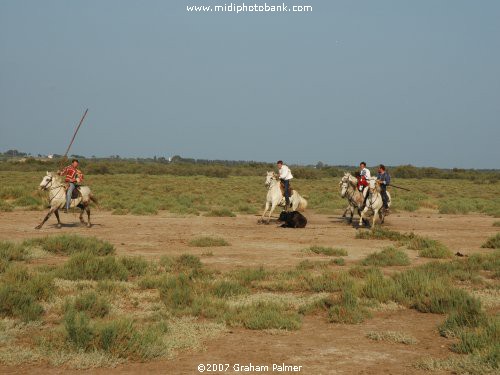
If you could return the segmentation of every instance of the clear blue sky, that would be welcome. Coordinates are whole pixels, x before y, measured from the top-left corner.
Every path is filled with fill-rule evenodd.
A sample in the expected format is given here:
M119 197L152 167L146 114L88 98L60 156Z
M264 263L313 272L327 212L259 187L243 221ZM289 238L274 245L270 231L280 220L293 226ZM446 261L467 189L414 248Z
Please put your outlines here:
M71 152L84 155L159 156L181 155L185 157L274 161L280 158L290 163L356 164L363 159L371 165L382 162L390 165L411 163L418 166L499 168L500 156L500 0L341 1L291 0L287 5L313 5L312 13L188 13L185 5L225 5L231 1L203 0L89 0L0 0L0 151L15 148L36 154L63 153L84 108L90 108L88 116ZM268 5L282 2L267 0Z

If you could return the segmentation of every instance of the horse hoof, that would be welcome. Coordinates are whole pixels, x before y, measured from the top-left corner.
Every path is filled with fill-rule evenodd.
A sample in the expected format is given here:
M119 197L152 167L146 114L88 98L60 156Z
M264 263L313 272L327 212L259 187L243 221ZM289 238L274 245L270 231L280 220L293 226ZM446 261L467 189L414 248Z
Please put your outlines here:
M91 226L91 223L87 223L87 226L86 224L87 228L91 228L92 224Z
M60 228L58 229L62 228L62 224L57 224L57 228Z
M36 226L34 229L38 229L37 230L41 229L41 225Z

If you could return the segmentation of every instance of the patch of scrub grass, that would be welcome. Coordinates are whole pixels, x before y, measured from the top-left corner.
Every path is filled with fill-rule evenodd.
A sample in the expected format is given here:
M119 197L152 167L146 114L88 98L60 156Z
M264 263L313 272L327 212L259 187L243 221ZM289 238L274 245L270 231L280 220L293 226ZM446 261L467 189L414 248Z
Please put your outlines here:
M483 248L500 249L500 233L495 234L497 235L491 237L483 244L480 246Z
M201 256L208 257L210 257L214 255L212 251L205 251L201 253Z
M275 329L284 330L299 330L302 324L301 316L295 311L289 309L285 306L281 304L270 302L260 302L250 305L236 307L228 319L228 323L233 326L241 325L248 329L255 330Z
M113 256L100 257L88 252L73 254L68 261L55 271L57 277L69 280L127 280L129 273L125 265Z
M14 317L19 318L23 321L31 321L40 319L44 311L42 306L37 302L35 297L26 291L12 285L0 285L0 316L7 317Z
M500 227L500 221L495 221L492 225L495 227Z
M366 334L366 337L372 340L377 341L383 341L395 343L401 343L407 345L415 345L418 341L412 336L403 332L395 331L371 331Z
M0 241L0 259L7 261L20 261L25 260L27 256L27 252L25 247L20 244L8 241Z
M231 278L236 280L245 286L250 286L253 282L258 281L262 281L268 277L268 272L264 269L265 268L261 266L256 268L244 268L238 269L234 271L230 274Z
M101 318L105 316L109 313L110 309L110 305L108 301L102 296L97 295L95 292L91 291L82 294L74 298L67 301L65 306L65 310L73 309L79 312L84 312L93 318L97 317Z
M454 374L465 375L473 375L498 374L498 350L495 358L495 353L491 357L480 355L457 356L446 358L448 359L423 358L415 363L414 367L420 370L429 371L447 371Z
M423 249L419 251L419 255L420 257L429 258L441 259L450 258L452 257L452 252L451 254L450 250L445 247L441 246L436 246L438 247L431 247Z
M452 253L445 245L438 241L425 237L420 236L413 233L406 234L381 228L376 228L371 231L358 231L355 238L362 239L387 239L392 241L396 241L412 250L419 250L419 254L421 257L436 258L452 258Z
M215 283L213 287L212 292L216 297L222 298L226 298L235 296L248 293L248 289L239 283L234 281L222 280Z
M410 260L408 256L404 251L391 246L385 248L380 252L376 252L369 255L362 261L362 264L366 266L405 266L410 264Z
M408 240L406 245L410 249L415 250L419 250L419 256L421 257L442 259L447 258L452 258L452 253L446 246L440 242L429 238L415 235L411 235L410 239Z
M109 255L114 254L115 250L113 245L106 241L101 240L95 237L87 237L71 234L66 235L61 235L27 240L23 242L23 246L29 247L30 246L39 246L45 251L60 255L69 255L82 252L90 253L96 255Z
M236 217L236 214L234 213L230 210L226 208L223 208L219 209L213 209L206 213L204 216L211 217Z
M484 324L477 328L472 330L468 329L461 330L457 335L459 340L458 342L453 344L451 348L454 352L462 354L468 354L480 352L489 347L493 343L498 343L500 336L500 317L496 316L497 317L492 317Z
M189 246L196 247L210 247L229 246L229 243L224 239L219 237L201 236L203 237L198 237L188 242Z
M367 275L366 279L361 292L362 296L367 298L374 299L381 303L386 303L396 299L399 292L396 284L392 278L388 278L383 276L382 272L378 271L379 272L373 272Z
M337 258L332 261L333 263L334 264L340 266L344 266L345 264L345 260L342 258Z
M346 288L342 291L338 300L334 305L329 308L328 315L329 321L334 323L355 324L363 322L370 314L366 308L360 305L358 298L352 288Z
M337 248L318 246L310 246L310 247L303 250L306 252L310 252L312 253L325 255L332 256L346 256L348 255L346 250L341 248Z
M401 241L405 239L405 235L398 232L382 228L383 227L376 227L372 230L360 230L356 232L356 239L377 239L381 240L386 239L394 241Z
M202 263L199 257L196 256L191 254L182 254L177 258L175 259L174 268L179 271L194 270L200 269L202 267Z
M126 268L130 276L141 276L145 274L148 270L150 266L148 262L144 257L140 256L125 256L119 258L120 263Z

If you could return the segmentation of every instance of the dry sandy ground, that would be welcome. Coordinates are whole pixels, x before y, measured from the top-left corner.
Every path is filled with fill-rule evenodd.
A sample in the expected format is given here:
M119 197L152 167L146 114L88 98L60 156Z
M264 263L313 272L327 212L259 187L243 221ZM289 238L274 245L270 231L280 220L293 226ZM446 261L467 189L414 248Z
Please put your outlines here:
M306 258L323 259L319 256L309 257L299 250L314 244L345 248L349 254L346 258L347 265L391 243L387 241L355 240L356 229L346 223L337 215L321 215L308 212L308 226L304 229L282 229L272 225L257 225L258 217L249 215L233 218L177 217L165 213L155 216L113 216L106 212L95 212L91 229L79 226L76 214L62 215L63 222L69 223L60 229L56 229L54 217L40 232L32 229L43 216L42 212L1 212L0 217L0 240L15 240L51 234L72 233L97 236L114 244L118 254L141 255L149 258L186 253L198 255L210 250L214 255L202 257L202 261L210 267L223 270L260 265L270 268L292 267ZM206 344L205 350L196 352L182 352L175 359L122 365L114 369L89 370L84 372L102 374L106 373L129 374L143 373L154 374L198 374L197 365L201 363L227 363L231 365L226 373L236 373L231 366L237 363L259 365L286 364L303 366L300 374L403 374L423 373L410 365L421 357L445 358L451 354L448 348L449 342L438 335L436 327L444 317L407 310L378 312L374 317L359 325L340 325L327 323L324 315L306 317L302 329L296 332L280 334L235 329ZM482 215L441 215L431 212L393 214L387 218L385 228L404 232L412 231L444 242L454 252L469 254L489 251L479 247L486 239L499 230L491 225L496 219ZM372 341L365 337L368 331L402 331L415 337L419 341L415 346ZM230 242L231 246L211 248L195 248L187 246L190 239L201 235L220 236ZM0 373L40 373L67 374L75 371L27 366L17 367L0 367ZM410 251L413 265L425 261L417 257L417 252Z

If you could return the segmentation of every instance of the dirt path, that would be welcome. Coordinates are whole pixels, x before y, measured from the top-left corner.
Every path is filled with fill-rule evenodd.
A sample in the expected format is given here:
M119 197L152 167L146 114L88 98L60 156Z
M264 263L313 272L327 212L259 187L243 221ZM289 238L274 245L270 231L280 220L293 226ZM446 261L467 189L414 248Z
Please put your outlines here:
M177 255L188 253L199 255L208 251L214 255L202 257L206 264L221 269L233 268L240 266L264 265L275 267L287 267L295 265L307 257L300 250L313 244L345 248L349 254L345 259L348 263L359 259L376 250L388 245L390 241L367 241L355 239L356 229L346 223L337 215L320 215L309 212L307 216L309 221L307 228L298 230L277 228L275 224L265 225L257 225L258 217L251 215L239 216L235 218L199 217L174 217L166 213L155 216L118 216L105 212L97 212L93 217L93 227L89 229L79 226L77 215L69 214L62 216L62 221L70 223L60 229L56 229L54 217L41 231L32 229L44 214L40 212L1 212L0 217L0 240L20 240L33 237L66 233L97 236L114 244L119 255L142 255L149 258L157 258L163 255ZM433 213L402 213L389 216L384 227L394 230L405 232L412 231L444 242L454 252L459 251L466 254L486 251L479 246L489 237L499 230L491 225L496 219L482 215L440 215ZM231 246L212 248L194 248L187 245L190 240L200 235L219 236L230 242ZM410 256L418 263L417 252L410 252Z
M452 355L448 348L449 342L438 335L436 327L444 317L430 314L423 314L410 310L398 310L378 313L361 325L340 325L327 323L325 315L306 317L302 328L296 332L282 334L236 329L206 344L205 350L196 352L181 352L175 359L122 365L114 369L89 370L84 372L94 374L198 374L197 365L212 363L231 364L227 372L215 372L233 374L233 364L272 366L273 363L302 366L301 374L405 374L424 373L410 365L420 358L428 356L442 358ZM43 212L12 212L0 214L0 240L19 240L39 236L67 233L97 236L114 244L118 254L141 255L149 258L186 253L198 255L210 251L214 255L202 257L202 261L210 267L226 270L240 266L263 265L267 268L291 267L308 258L321 259L326 257L305 255L300 250L313 244L345 248L349 255L345 258L348 264L356 261L376 250L388 245L390 241L368 241L355 239L356 229L342 221L337 215L321 215L308 212L308 228L295 230L278 228L274 225L257 225L257 216L239 216L235 218L175 217L165 213L155 216L113 216L106 212L97 212L93 218L94 226L90 229L71 224L57 230L52 219L44 229L37 231L33 229ZM454 252L459 251L467 254L489 251L479 247L486 239L498 231L492 224L496 219L481 215L440 215L433 213L400 213L388 217L385 227L402 232L412 231L444 242ZM373 341L365 337L369 331L403 331L419 340L414 346ZM32 366L0 367L0 373L72 374L77 371ZM188 246L189 240L200 235L220 236L230 242L231 246L211 248L194 248ZM62 215L65 222L78 222L77 215ZM410 251L413 265L425 261L417 257L417 252Z

